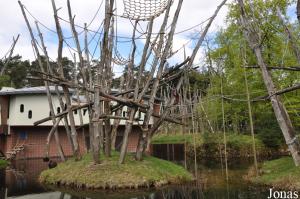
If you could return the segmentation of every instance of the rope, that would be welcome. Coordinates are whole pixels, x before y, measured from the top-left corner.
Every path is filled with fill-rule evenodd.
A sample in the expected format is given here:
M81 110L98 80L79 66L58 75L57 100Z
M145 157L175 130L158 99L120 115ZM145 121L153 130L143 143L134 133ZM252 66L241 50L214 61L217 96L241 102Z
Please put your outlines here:
M295 143L298 139L297 140L298 136L296 136L290 140L286 142L287 145L291 145Z

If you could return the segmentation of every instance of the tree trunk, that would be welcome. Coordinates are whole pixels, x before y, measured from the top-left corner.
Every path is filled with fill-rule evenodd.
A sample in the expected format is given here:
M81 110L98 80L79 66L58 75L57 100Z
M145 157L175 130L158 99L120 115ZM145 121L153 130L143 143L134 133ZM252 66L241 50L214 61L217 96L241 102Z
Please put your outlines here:
M66 102L70 123L71 137L74 148L74 155L76 160L79 160L80 158L80 154L79 147L77 139L77 133L76 131L74 117L73 112L71 109L71 103L69 90L67 86L63 85L62 88L63 88L64 96ZM63 35L61 27L59 21L57 13L56 5L54 0L52 0L52 4L54 15L55 23L57 31L58 41L58 53L57 62L58 66L59 74L62 79L64 79L64 75L62 61L63 41ZM69 7L69 3L68 1L68 5Z
M155 97L158 89L159 83L162 77L164 68L166 63L166 60L169 54L171 45L173 40L173 38L175 31L177 22L181 9L183 1L184 0L179 0L174 16L171 26L171 29L168 35L168 38L164 48L162 56L160 58L160 62L157 73L156 77L152 86L151 94L150 95L149 104L150 106L145 116L143 124L143 135L139 138L141 138L138 144L136 155L136 160L141 160L145 146L147 134L149 134L148 130L150 119L152 115L153 111L153 106L155 101Z
M123 164L124 163L127 151L128 141L128 136L132 130L132 125L136 111L136 109L130 109L129 112L129 119L130 120L126 121L126 126L123 138L123 142L121 148L119 162L119 164Z
M238 0L241 9L241 13L242 17L240 21L244 28L245 36L250 46L253 50L255 54L259 66L260 66L262 73L264 82L268 92L276 118L283 134L286 142L292 155L295 165L298 166L300 165L300 147L298 139L296 136L296 133L288 114L284 106L281 101L280 96L274 95L276 92L276 88L269 72L266 65L262 55L262 50L258 43L260 43L259 38L255 29L255 24L251 24L246 14L243 0Z
M28 29L31 37L33 47L37 56L38 62L41 72L45 73L44 72L44 70L41 57L37 46L36 41L33 34L31 27L28 20L23 6L20 1L18 1ZM47 81L44 81L45 86L47 95L48 102L52 117L51 115L51 118L54 126L56 124L56 120L54 116L54 111L51 93L49 87L49 85ZM62 161L65 161L64 153L63 152L62 147L59 140L57 129L54 130L55 138L57 144L57 148ZM42 42L43 40L41 34L40 35Z
M126 125L125 130L123 136L120 154L119 160L119 164L123 164L124 163L127 151L128 141L128 137L132 129L133 122L136 110L137 109L127 107L127 111L129 116L129 120L127 122L126 120ZM132 37L132 48L130 62L128 65L128 69L126 79L126 85L125 87L127 91L132 85L133 79L133 70L135 57L136 47L135 38L138 21L136 19L134 26Z
M300 22L300 0L297 0L297 8L296 6L297 12L297 17L299 24Z

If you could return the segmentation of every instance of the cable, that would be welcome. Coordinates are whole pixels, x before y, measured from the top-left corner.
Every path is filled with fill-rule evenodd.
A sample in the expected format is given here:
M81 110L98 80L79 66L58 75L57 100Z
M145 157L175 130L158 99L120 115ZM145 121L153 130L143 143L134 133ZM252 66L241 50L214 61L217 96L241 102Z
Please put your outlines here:
M34 16L25 6L24 4L23 6L24 8L32 18L36 21L42 26L49 31L56 34L58 33L54 30L48 27ZM210 19L211 17L199 23L191 27L174 33L176 36L176 34L180 34L191 30L201 25ZM97 11L92 19L89 23L87 27L88 27L92 24L99 12L102 6L103 2L103 0L102 1L100 5L97 10ZM112 37L116 37L126 39L130 39L127 41L118 41L122 43L128 42L131 42L131 37L123 36L118 36L116 35ZM147 33L143 33L139 32L141 35L137 37L136 36L136 40L141 39L148 39L145 37L141 37ZM82 26L77 24L73 24L77 27L82 29L83 31L79 32L78 35L83 34L81 33L85 31L83 30L86 29ZM99 33L99 31L92 30L88 28L87 29L87 30L96 34L100 34L102 35L104 33ZM60 17L57 17L61 20L65 22L70 24L71 23L67 20ZM64 37L64 39L70 39L75 38L72 36L68 36L70 37ZM161 33L152 33L152 35L156 35ZM113 14L114 16L118 16L119 15ZM132 24L131 20L130 21ZM142 30L141 26L140 27Z
M102 6L103 2L103 0L102 0L99 7L98 8L94 16L90 22L87 26L87 28L91 25L96 18L96 17L98 14Z

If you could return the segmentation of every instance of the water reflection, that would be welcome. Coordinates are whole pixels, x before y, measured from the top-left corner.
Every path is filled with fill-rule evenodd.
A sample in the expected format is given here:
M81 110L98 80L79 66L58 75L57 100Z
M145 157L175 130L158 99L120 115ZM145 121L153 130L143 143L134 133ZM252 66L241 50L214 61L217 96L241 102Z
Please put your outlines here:
M47 169L47 164L40 159L33 159L31 160L23 160L13 161L9 167L0 171L1 175L1 188L5 189L5 194L0 196L3 198L8 197L13 197L36 193L41 193L46 191L44 187L37 181L38 177L41 171Z
M247 169L252 163L252 159L245 160L241 159L230 160L229 169L229 183L225 179L224 172L222 168L221 161L209 159L203 160L199 162L197 171L199 177L197 181L182 185L165 187L157 190L151 189L135 191L105 191L89 192L70 190L66 190L53 187L45 187L38 183L37 179L41 171L47 168L47 163L44 163L41 159L35 160L22 160L13 162L9 169L4 170L0 170L0 199L12 198L23 199L84 199L88 198L93 199L156 199L183 199L196 198L203 199L207 198L220 199L239 198L241 199L248 198L252 199L267 198L266 189L259 188L251 186L241 178L245 173ZM188 165L191 165L191 170L193 167L193 162L189 162Z

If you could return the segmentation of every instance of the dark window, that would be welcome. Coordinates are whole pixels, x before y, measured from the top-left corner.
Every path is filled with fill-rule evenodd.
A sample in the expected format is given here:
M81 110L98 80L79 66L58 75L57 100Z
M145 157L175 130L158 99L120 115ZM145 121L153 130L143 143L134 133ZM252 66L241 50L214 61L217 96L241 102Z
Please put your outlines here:
M77 110L74 110L74 114L77 114Z
M126 117L126 111L123 111L122 115L123 113L123 117Z
M7 118L9 118L10 112L10 96L8 99L8 105Z
M32 111L30 109L28 112L28 118L31 119L32 117Z
M85 115L87 111L87 109L83 109L83 115Z
M57 113L60 113L60 107L57 107Z
M27 133L25 132L20 132L19 134L19 138L22 140L26 140L27 138Z
M20 112L23 113L24 111L24 104L21 104L20 107Z

